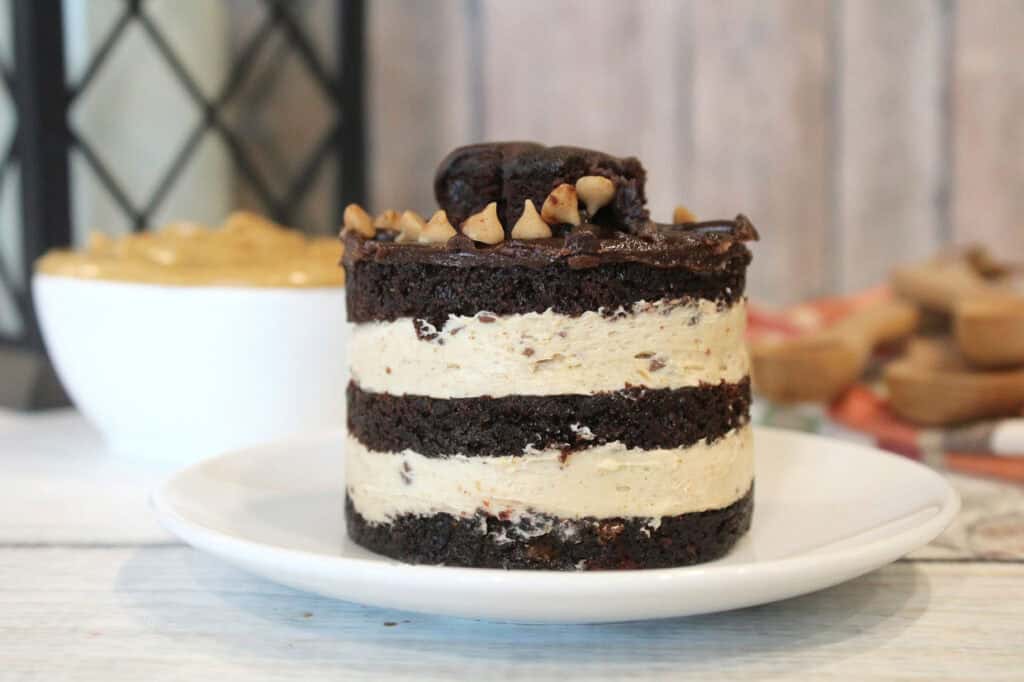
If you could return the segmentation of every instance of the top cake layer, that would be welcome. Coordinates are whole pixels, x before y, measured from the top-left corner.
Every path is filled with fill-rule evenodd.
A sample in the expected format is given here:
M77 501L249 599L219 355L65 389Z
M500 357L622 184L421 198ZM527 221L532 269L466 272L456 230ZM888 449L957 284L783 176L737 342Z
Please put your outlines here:
M573 316L596 310L611 314L642 301L705 299L727 306L742 298L750 253L743 242L758 239L754 226L742 214L731 220L662 224L649 220L644 197L645 172L639 161L572 147L544 147L526 141L465 146L454 151L440 165L434 187L441 207L428 222L411 212L383 214L374 221L355 205L346 210L344 265L348 274L348 319L354 323L415 318L441 328L449 316L474 315L484 311L500 315L546 311Z
M344 261L347 273L347 311L350 322L386 321L409 317L424 320L440 328L451 315L473 315L484 310L499 315L552 311L573 316L604 309L609 314L638 302L686 298L711 300L728 307L744 296L746 268L752 256L741 240L747 237L743 218L735 223L698 227L665 242L635 240L622 234L584 243L584 249L577 249L571 237L525 243L510 241L494 246L478 245L457 235L443 247L369 240L353 235L347 236Z

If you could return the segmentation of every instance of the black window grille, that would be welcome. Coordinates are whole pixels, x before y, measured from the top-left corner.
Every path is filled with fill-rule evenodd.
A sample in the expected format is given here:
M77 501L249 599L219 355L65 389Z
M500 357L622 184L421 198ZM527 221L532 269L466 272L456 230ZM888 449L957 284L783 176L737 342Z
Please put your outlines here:
M262 212L282 223L324 233L340 223L340 209L346 202L365 200L364 69L364 0L326 0L333 27L333 43L327 48L311 34L307 13L314 0L219 0L256 17L254 27L235 45L218 88L203 87L183 56L181 42L172 40L155 16L150 0L113 0L116 14L71 84L66 81L65 3L59 0L0 0L0 11L9 13L11 55L5 59L0 50L0 98L7 97L16 116L16 127L5 143L0 137L0 193L20 187L19 210L0 218L7 233L0 232L0 270L0 404L30 405L53 402L58 393L45 357L31 301L29 281L33 261L52 247L71 244L74 227L70 165L72 157L79 160L99 188L120 211L129 229L142 230L152 226L169 194L188 172L202 141L213 134L225 148L238 186L233 202ZM196 118L144 197L125 188L127 179L105 159L104 152L75 121L75 105L94 89L126 35L142 31L147 49L156 54L196 111ZM288 143L264 137L255 145L251 127L255 109L276 107L273 80L283 78L278 67L286 60L296 63L316 91L308 106L324 108L324 124L300 159L290 164L274 163L274 146ZM315 189L328 195L329 215L317 221L304 221L302 207ZM15 386L14 374L21 376L23 385ZM9 371L13 361L21 369Z

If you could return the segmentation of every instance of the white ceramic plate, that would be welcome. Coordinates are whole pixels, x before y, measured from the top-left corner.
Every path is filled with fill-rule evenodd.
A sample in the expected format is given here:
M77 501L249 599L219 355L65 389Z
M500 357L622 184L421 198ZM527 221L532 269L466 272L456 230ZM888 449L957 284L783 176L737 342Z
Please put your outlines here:
M329 433L221 455L184 469L155 491L152 504L164 525L185 541L259 576L299 589L370 605L430 613L519 622L606 622L670 617L733 609L796 596L837 584L879 567L932 540L947 526L959 508L959 497L940 475L911 461L872 448L789 431L762 428L756 429L755 515L752 530L725 559L694 567L616 572L511 571L406 565L371 553L346 540L343 516L343 434Z

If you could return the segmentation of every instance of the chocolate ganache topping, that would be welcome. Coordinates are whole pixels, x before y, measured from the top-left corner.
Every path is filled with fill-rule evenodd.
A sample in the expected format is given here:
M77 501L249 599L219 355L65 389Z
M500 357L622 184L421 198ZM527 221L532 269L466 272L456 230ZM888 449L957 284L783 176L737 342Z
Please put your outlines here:
M600 152L572 147L546 147L526 141L470 145L458 148L442 160L435 178L435 196L452 225L458 226L493 202L507 238L493 246L474 241L460 231L444 243L425 243L398 239L399 230L391 228L378 229L372 239L346 230L344 264L349 267L359 262L431 264L450 267L515 267L542 268L561 263L572 269L588 269L611 263L637 263L659 268L684 268L697 271L716 271L738 256L750 257L744 242L758 240L758 233L748 218L738 214L734 219L672 224L651 222L646 208L645 185L646 171L636 158L616 158ZM615 195L591 215L582 209L580 225L551 225L552 237L526 240L510 238L513 225L523 213L527 199L539 209L553 189L564 184L572 185L585 175L609 179Z

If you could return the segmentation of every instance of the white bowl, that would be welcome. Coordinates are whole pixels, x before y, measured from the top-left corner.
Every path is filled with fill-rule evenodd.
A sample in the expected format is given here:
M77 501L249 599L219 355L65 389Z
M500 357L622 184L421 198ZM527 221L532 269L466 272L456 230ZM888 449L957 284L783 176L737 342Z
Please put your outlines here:
M33 295L45 343L60 378L76 406L98 428L116 452L182 462L307 431L342 426L347 375L345 343L347 336L343 287L277 288L155 285L92 280L37 274L33 278Z

